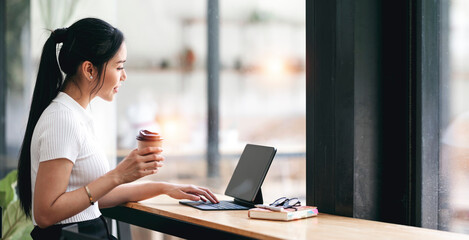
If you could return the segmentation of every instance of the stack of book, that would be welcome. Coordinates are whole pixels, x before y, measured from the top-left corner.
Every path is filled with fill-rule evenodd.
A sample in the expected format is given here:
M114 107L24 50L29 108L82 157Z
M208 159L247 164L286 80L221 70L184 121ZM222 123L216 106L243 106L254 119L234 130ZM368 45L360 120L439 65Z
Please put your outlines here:
M318 211L317 207L311 206L298 206L300 207L295 207L296 209L283 209L280 211L273 211L268 209L262 208L253 208L248 211L248 215L250 218L261 219L275 220L288 221L298 219L306 218L316 216L318 215Z

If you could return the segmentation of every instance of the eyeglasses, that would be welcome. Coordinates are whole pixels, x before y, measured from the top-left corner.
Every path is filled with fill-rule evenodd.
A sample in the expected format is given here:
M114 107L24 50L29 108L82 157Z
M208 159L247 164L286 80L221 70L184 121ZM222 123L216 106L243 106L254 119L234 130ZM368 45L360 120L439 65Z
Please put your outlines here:
M301 206L301 203L298 198L290 198L282 197L272 202L274 203L269 204L269 206L280 207L287 209L285 208L290 208L295 209L296 212L298 210L294 207L297 206Z

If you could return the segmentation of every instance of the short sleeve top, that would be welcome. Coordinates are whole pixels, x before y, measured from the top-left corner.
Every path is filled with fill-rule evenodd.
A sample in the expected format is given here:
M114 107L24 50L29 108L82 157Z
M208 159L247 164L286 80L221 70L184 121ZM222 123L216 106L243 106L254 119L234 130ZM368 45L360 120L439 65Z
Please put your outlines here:
M73 191L86 185L108 172L110 168L109 164L95 137L94 124L91 116L88 110L84 108L72 98L65 93L59 91L58 95L44 111L38 121L34 130L31 143L31 181L33 201L32 209L34 209L34 194L36 178L40 162L63 158L68 159L74 164L71 173L66 191L67 192ZM76 215L57 223L58 224L72 223L94 219L101 215L98 204L94 204ZM33 216L33 224L37 225L34 218Z

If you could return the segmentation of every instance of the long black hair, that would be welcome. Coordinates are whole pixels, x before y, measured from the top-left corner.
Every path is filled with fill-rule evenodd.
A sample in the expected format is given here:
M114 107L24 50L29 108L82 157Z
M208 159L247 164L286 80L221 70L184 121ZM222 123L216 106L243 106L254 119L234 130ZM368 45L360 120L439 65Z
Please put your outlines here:
M91 94L99 91L103 84L104 75L107 63L118 51L124 40L123 35L121 31L102 20L94 18L87 18L77 21L68 28L62 28L54 30L45 43L43 48L37 77L32 99L31 107L24 137L20 152L18 166L18 186L19 198L22 209L27 216L31 217L32 200L31 177L31 158L30 151L33 132L41 114L62 89L69 84L75 84L78 86L74 77L81 64L85 61L89 61L98 69L95 84L91 92ZM57 45L63 43L57 59ZM61 70L66 74L64 80Z

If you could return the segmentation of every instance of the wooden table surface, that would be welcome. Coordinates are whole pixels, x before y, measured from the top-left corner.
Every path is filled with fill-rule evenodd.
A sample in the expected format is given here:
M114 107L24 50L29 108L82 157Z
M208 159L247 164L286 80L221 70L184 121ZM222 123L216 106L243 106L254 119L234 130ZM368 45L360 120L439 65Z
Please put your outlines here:
M469 235L459 234L442 231L407 226L338 216L321 213L315 217L287 222L266 220L250 219L247 214L247 210L241 211L203 211L190 207L179 204L177 200L168 197L164 195L137 203L133 202L125 204L125 207L165 217L206 227L247 237L261 239L339 239L362 240L390 239L409 240L440 240L469 239ZM228 197L217 195L221 199L230 199ZM126 222L132 223L130 220Z

